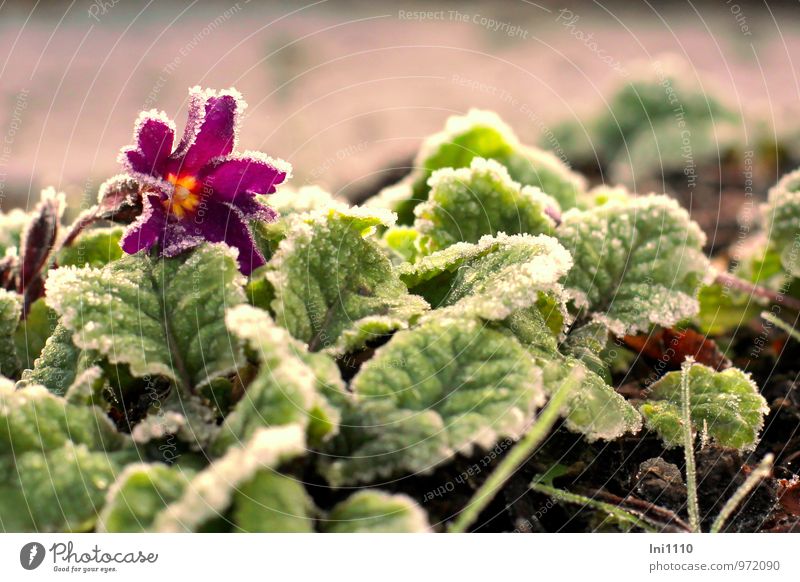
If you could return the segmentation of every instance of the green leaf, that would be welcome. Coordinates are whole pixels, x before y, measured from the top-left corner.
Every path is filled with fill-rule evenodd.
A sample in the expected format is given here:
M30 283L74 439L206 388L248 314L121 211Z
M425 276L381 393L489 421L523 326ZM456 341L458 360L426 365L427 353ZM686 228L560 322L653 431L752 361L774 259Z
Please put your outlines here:
M16 208L7 213L0 212L0 257L5 256L11 251L17 254L20 247L22 235L31 219L31 215L20 209Z
M205 451L207 446L215 439L219 432L219 428L216 423L216 413L197 396L191 395L185 395L173 390L163 403L159 402L157 409L149 414L133 428L131 435L136 445L145 445L151 442L160 442L172 438L166 443L174 443L174 439L185 444L188 449L194 451Z
M452 307L454 311L495 321L505 319L518 310L538 305L547 297L551 298L549 311L555 310L561 318L566 314L562 299L563 291L560 282L571 267L571 256L555 239L545 236L516 235L510 236L500 234L495 237L483 236L477 244L460 243L423 258L414 265L404 264L399 270L401 277L414 292L422 295L435 307Z
M385 189L377 196L367 202L369 206L391 209L397 213L399 224L410 225L414 219L413 210L416 205L428 199L428 179L434 171L444 168L467 168L475 157L495 160L507 168L512 179L524 185L536 186L553 198L565 209L575 206L578 197L585 187L585 180L570 170L564 162L552 154L534 147L522 145L509 127L495 113L472 109L464 116L453 116L448 119L444 130L425 140L413 164L414 170L401 182Z
M71 266L82 267L87 266L99 268L122 257L123 253L119 243L124 231L123 227L114 227L89 230L82 233L74 240L70 246L64 248L58 253L57 260L58 265L62 267Z
M57 314L47 307L45 299L41 298L32 303L25 319L20 322L15 334L16 349L21 361L22 370L33 369L35 361L41 354L47 340L53 333L57 324Z
M212 448L218 454L246 440L260 428L296 423L306 427L310 443L317 444L333 435L338 431L339 413L328 401L325 395L345 395L345 388L334 361L324 354L311 353L285 330L275 325L267 313L249 306L240 306L229 311L226 316L227 326L248 344L260 361L259 373L249 384L243 397L226 417Z
M278 473L267 471L259 471L252 479L238 488L234 496L232 516L237 531L246 532L290 533L312 533L314 529L313 515L316 511L313 502L301 483L297 480Z
M435 466L459 453L469 455L476 445L485 448L493 447L501 437L519 438L532 420L536 409L544 403L540 372L523 346L513 338L475 319L439 317L411 330L399 332L366 363L351 382L356 405L342 421L342 453L327 468L326 475L334 485L372 481L377 477L388 477L396 474L430 472Z
M731 330L737 330L758 315L763 308L763 302L753 295L726 288L718 283L701 287L698 298L700 307L697 317L697 323L703 333L710 335L719 335Z
M22 309L22 298L16 293L0 288L0 374L11 377L18 371L20 364L14 339L14 335L19 323Z
M601 324L591 322L570 331L562 345L562 349L566 355L571 356L580 361L590 370L599 376L607 383L611 384L611 374L606 363L603 358L603 353L607 346L609 335L607 328Z
M184 492L179 498L157 514L153 522L153 530L163 532L197 531L209 522L223 515L231 507L237 489L254 478L259 472L274 469L284 462L305 452L304 430L299 424L279 427L258 429L243 447L233 447L221 458L214 462L191 479Z
M430 528L425 511L409 497L401 494L393 495L377 490L361 490L334 507L323 524L324 531L334 533L406 533L429 532Z
M96 353L91 350L85 351L78 348L72 340L72 332L66 327L59 323L55 328L52 334L47 340L39 357L35 360L33 369L24 370L21 380L23 385L34 384L41 384L56 395L65 395L68 389L72 385L79 373L93 365L97 358Z
M0 455L17 455L30 451L47 451L55 449L71 441L75 444L84 444L93 449L112 450L120 448L125 441L102 410L96 407L80 406L68 403L64 398L53 395L44 387L35 385L15 390L13 383L0 378Z
M233 252L227 245L207 245L175 258L155 259L142 253L126 256L100 269L67 267L52 271L47 282L48 304L60 315L63 326L73 332L72 340L80 349L96 351L113 364L127 364L135 377L158 375L174 381L186 391L193 391L215 378L233 373L243 361L241 347L230 337L224 324L225 308L244 302L243 278L239 272Z
M127 466L108 492L108 499L100 514L97 525L97 531L114 533L125 532L143 532L149 530L157 514L171 503L178 500L184 493L191 479L194 475L194 471L186 471L179 467L172 467L162 464L145 464L136 463Z
M62 446L44 453L34 451L22 452L0 459L0 527L3 531L32 532L79 532L90 531L94 526L98 512L114 479L118 466L113 456L105 452L91 452L87 446L67 442Z
M545 212L546 208L558 208L558 204L535 187L521 185L511 179L506 168L494 160L474 158L468 168L437 170L427 182L430 188L429 199L415 208L415 228L425 236L425 246L430 250L440 250L458 242L476 243L485 235L495 235L502 232L508 235L521 234L550 234L556 224Z
M798 237L800 233L800 170L796 170L783 176L779 182L769 191L768 200L764 210L768 224L767 229L772 244L780 254L781 263L788 273L794 277L800 276L800 243Z
M275 296L272 306L276 320L296 338L308 344L310 351L324 350L333 355L339 355L359 349L369 341L395 330L404 328L429 307L421 298L408 294L406 287L394 272L390 261L378 244L369 236L380 225L390 225L393 219L390 215L353 208L348 210L333 209L297 221L267 267L266 277L274 288Z
M595 320L604 324L618 336L647 330L653 323L667 327L698 313L699 305L696 297L700 285L709 272L709 263L702 251L706 239L700 228L674 200L665 196L648 196L633 199L628 204L610 203L585 211L573 210L565 213L557 232L558 238L572 254L575 263L565 284L577 308L586 308Z
M693 427L696 431L704 431L721 445L739 449L751 448L756 443L766 415L769 411L767 404L749 375L736 368L731 368L719 373L706 366L695 363L689 370L690 410ZM670 372L652 385L646 401L640 408L649 429L657 433L668 446L682 445L681 418L681 372Z

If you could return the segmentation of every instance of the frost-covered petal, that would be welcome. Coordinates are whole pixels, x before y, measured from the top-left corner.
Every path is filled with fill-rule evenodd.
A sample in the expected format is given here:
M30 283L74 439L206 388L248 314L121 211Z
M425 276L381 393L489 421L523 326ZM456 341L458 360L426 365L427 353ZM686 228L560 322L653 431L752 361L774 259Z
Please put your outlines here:
M155 110L141 113L136 123L134 131L134 145L123 148L120 154L120 162L131 171L138 174L160 175L163 171L165 161L172 150L175 130L175 123L167 117L165 113Z
M201 178L206 185L212 189L219 198L228 201L235 201L241 193L270 194L275 192L277 185L285 181L291 172L291 165L281 160L275 160L261 153L248 151L242 154L237 154L212 161L201 173Z
M192 228L195 234L210 242L223 242L239 250L238 259L241 271L246 275L250 274L253 270L265 264L264 257L255 245L254 241L247 225L238 211L226 204L209 199L202 211L198 213L192 224Z
M159 239L167 224L167 216L160 201L160 195L152 194L147 197L142 213L128 228L120 241L121 248L128 254L133 254L142 250L149 250Z
M278 213L269 206L261 203L253 193L245 193L239 195L233 205L241 214L245 219L252 220L259 220L265 222L271 222L277 218Z
M246 105L238 91L231 89L218 92L209 89L205 90L196 87L190 90L190 100L189 117L183 137L178 148L172 155L168 164L168 170L175 174L195 174L212 159L230 154L236 145L236 135L239 115Z

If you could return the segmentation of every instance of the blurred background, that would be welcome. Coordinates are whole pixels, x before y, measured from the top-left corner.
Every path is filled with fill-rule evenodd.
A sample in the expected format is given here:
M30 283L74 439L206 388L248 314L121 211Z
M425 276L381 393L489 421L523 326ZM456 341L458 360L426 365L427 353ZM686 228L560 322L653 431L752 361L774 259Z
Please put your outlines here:
M142 109L160 108L183 124L188 86L237 87L249 102L239 148L260 150L293 163L295 185L315 183L356 201L401 177L425 137L443 128L446 118L474 107L496 110L526 142L549 150L595 183L624 184L638 192L666 191L681 199L717 244L727 244L741 231L742 211L753 207L782 173L800 164L800 80L794 59L800 59L800 8L797 2L718 0L714 2L564 2L513 0L502 2L437 2L320 0L315 2L79 0L68 2L1 2L0 20L0 210L34 205L43 186L53 185L74 199L93 198L101 182L120 170L115 160L119 148L130 143L134 120Z

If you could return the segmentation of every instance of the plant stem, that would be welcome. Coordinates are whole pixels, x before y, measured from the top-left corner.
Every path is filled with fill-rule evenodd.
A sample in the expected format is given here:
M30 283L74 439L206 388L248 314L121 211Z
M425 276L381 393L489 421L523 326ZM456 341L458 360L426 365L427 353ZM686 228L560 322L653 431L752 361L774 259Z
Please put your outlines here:
M764 287L757 285L726 272L727 273L720 273L715 277L715 282L725 287L731 288L751 295L768 299L771 303L780 303L795 311L800 312L800 300L782 293L773 291Z
M772 313L765 311L761 313L761 317L784 331L796 341L800 341L800 333L792 326Z
M530 457L532 453L547 435L559 417L563 406L574 389L581 384L585 375L584 369L576 366L568 377L564 380L523 438L508 453L475 494L450 527L449 531L453 533L465 533L495 496L499 490L520 466Z
M690 529L694 533L700 533L700 514L697 494L696 469L694 451L694 437L692 427L690 401L690 391L689 374L694 362L693 358L687 357L681 367L681 399L683 442L685 457L687 489L687 499Z
M717 533L721 531L727 521L739 505L750 492L754 489L758 482L770 475L774 456L768 453L728 500L714 521L711 528L711 533Z

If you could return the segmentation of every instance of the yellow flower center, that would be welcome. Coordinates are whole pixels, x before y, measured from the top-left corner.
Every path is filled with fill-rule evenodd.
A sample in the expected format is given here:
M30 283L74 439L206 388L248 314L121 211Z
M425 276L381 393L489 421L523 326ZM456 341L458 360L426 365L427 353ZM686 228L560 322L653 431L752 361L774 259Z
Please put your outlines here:
M194 211L201 204L201 195L200 197L201 183L193 176L189 175L179 176L171 173L167 175L167 180L174 185L174 190L171 198L163 202L165 209L179 219L183 219L186 215Z

